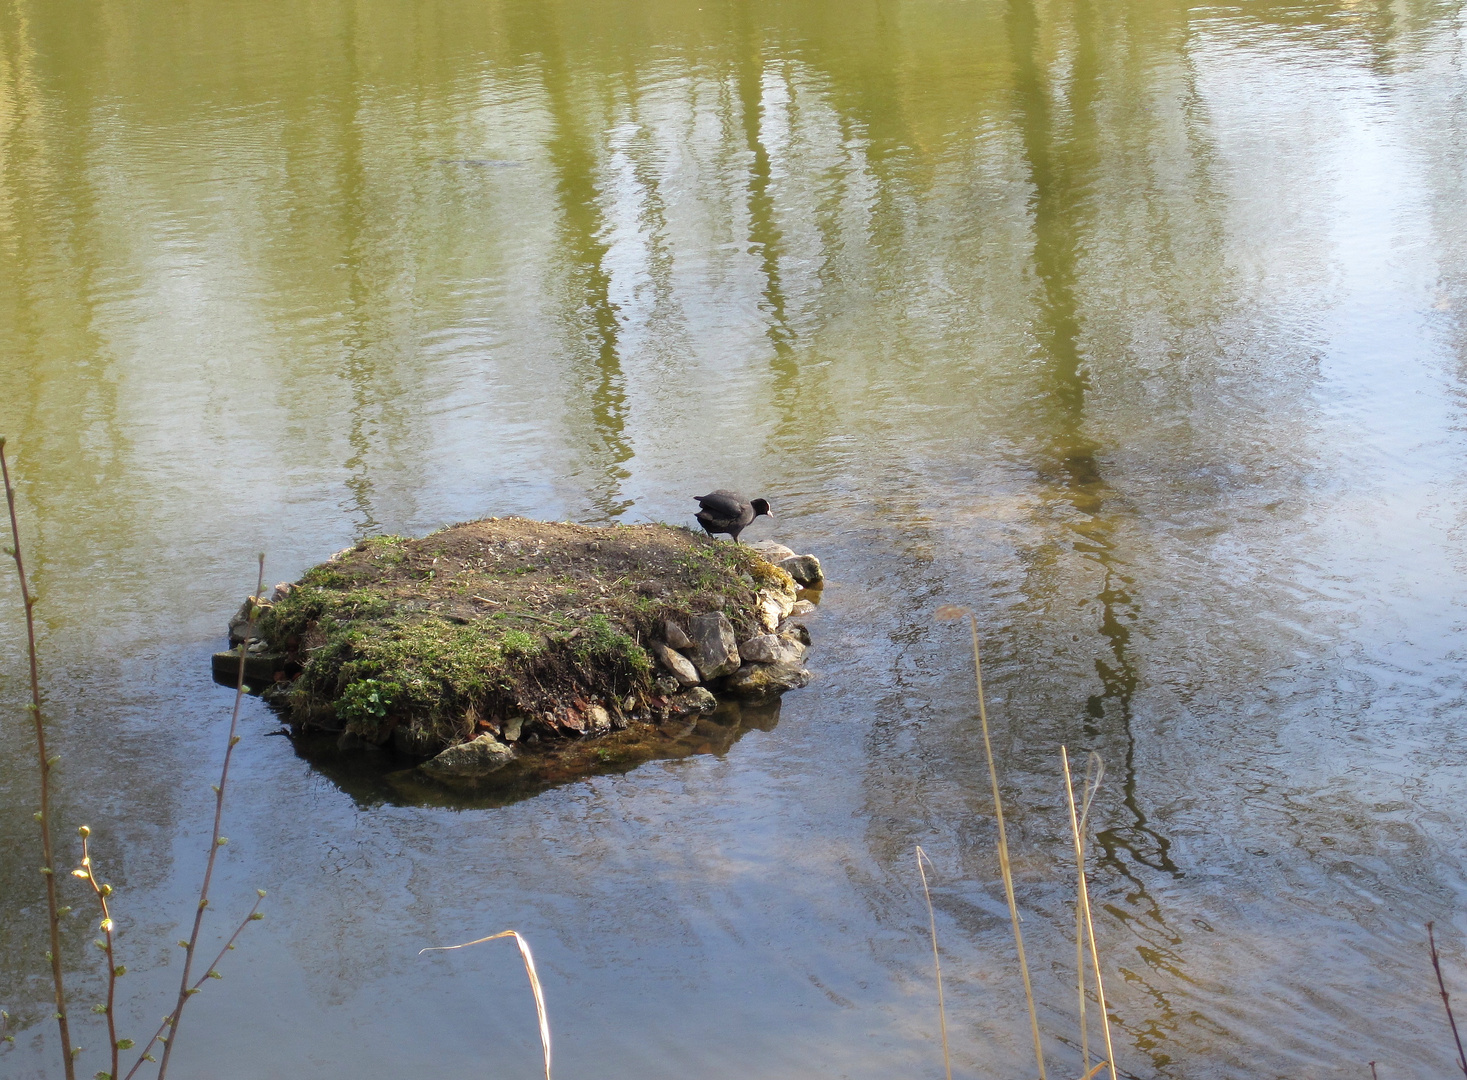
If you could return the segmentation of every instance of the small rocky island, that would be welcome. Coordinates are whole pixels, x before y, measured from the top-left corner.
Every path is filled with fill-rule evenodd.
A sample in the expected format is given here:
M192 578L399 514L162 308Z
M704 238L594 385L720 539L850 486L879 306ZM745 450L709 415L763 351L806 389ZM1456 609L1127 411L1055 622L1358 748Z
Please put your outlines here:
M230 623L231 650L214 655L215 678L233 684L244 651L247 682L284 713L293 730L334 733L341 750L383 748L418 760L421 774L451 783L475 782L516 762L520 773L571 741L647 737L672 718L713 711L721 699L766 701L807 683L808 630L797 618L812 611L824 578L818 560L774 544L738 545L667 525L592 527L511 517L458 524L419 539L370 537L310 570L296 583L277 586L271 598L251 597Z

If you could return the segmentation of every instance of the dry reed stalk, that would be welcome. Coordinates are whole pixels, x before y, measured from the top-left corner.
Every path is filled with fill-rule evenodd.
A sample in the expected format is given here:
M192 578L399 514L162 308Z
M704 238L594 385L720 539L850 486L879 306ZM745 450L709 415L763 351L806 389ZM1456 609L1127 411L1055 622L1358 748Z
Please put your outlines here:
M505 930L473 941L453 946L423 948L418 955L431 951L451 951L507 937L514 938L522 957L535 1002L542 1048L545 1074L545 1080L551 1080L551 1044L548 1017L543 991L528 942L517 931Z
M934 911L924 867L924 861L930 865L930 860L919 844L915 849L919 872L928 909L936 979L940 1027L945 1069L947 1080L951 1080L952 1076L946 1020L941 971Z
M948 620L966 616L970 624L981 729L989 773L997 827L997 845L1001 872L1008 904L1028 1010L1039 1076L1039 1080L1047 1080L1035 1003L1023 941L1013 882L1002 804L986 712L986 705L981 672L981 663L976 618L970 610L953 605L942 605L935 613L938 618Z
M1446 988L1438 950L1434 940L1434 923L1429 921L1426 925L1431 960L1437 979L1440 993L1456 1045L1458 1057L1457 1065L1466 1077L1467 1075L1467 1055L1464 1051L1462 1042Z
M248 647L252 639L247 638L240 644L240 661L236 693L219 783L214 786L216 802L212 836L191 933L187 942L183 944L185 955L177 1003L165 1025L173 1029L165 1042L157 1080L165 1078L182 1013L189 997L198 992L199 986L190 986L191 967L204 913L209 903L209 890L218 851L228 840L221 835L222 813L228 776L233 750L240 740L236 733L244 692L244 674ZM258 556L258 573L257 586L251 598L252 602L263 592L264 553Z
M50 797L50 775L60 756L48 756L39 687L39 667L33 610L37 600L30 592L21 547L15 493L4 452L5 438L0 436L0 476L3 480L12 535L12 545L7 552L15 562L25 614L31 702L27 707L33 719L39 767L40 808L35 815L40 827L44 863L40 871L45 878L50 947L47 957L51 967L55 1002L54 1017L57 1021L62 1042L64 1073L66 1080L75 1080L75 1059L81 1048L72 1046L67 1015L60 943L59 910L51 833Z
M1086 1079L1104 1066L1104 1062L1092 1069L1090 1065L1090 1057L1088 1035L1088 1015L1085 970L1085 931L1083 910L1077 902L1075 911L1076 921L1078 1011L1082 1046L1082 1068ZM1086 844L1085 839L1088 834L1088 817L1094 797L1103 778L1104 767L1099 755L1092 752L1089 756L1083 790L1085 794L1080 808L1079 827L1081 850L1078 862L1083 865L1085 858Z
M1077 812L1067 749L1062 746L1062 763L1072 836L1076 855L1079 887L1077 906L1083 914L1085 930L1088 941L1097 990L1097 1002L1100 1009L1108 1062L1111 1080L1118 1080L1111 1035L1108 1010L1104 993L1098 947L1094 933L1092 913L1088 895L1088 885L1085 874L1085 854L1079 816ZM1094 788L1092 786L1090 794L1085 800L1087 815ZM1096 776L1094 786L1098 786L1100 777ZM1082 968L1082 996L1083 1000L1083 972ZM1091 771L1087 767L1087 780Z

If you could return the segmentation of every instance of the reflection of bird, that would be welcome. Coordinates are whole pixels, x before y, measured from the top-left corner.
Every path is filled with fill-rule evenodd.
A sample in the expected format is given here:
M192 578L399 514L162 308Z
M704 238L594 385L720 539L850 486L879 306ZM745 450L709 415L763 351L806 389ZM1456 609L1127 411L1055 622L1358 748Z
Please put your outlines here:
M728 534L737 544L740 532L758 516L774 517L765 498L756 498L751 501L736 493L719 489L707 495L694 497L701 507L695 517L709 535L720 533Z

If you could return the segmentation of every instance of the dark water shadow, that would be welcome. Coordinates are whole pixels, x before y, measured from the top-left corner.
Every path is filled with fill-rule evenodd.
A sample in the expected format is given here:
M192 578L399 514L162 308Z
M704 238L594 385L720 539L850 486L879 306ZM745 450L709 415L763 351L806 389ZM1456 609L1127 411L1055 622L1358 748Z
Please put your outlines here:
M772 731L779 721L781 702L777 699L766 703L723 702L712 713L673 718L661 724L644 724L597 738L542 744L500 771L479 780L448 783L429 778L415 767L416 761L381 748L338 750L336 734L309 731L292 737L298 755L364 808L381 805L486 808L507 806L592 776L625 774L648 762L680 759L702 755L723 756L748 730Z

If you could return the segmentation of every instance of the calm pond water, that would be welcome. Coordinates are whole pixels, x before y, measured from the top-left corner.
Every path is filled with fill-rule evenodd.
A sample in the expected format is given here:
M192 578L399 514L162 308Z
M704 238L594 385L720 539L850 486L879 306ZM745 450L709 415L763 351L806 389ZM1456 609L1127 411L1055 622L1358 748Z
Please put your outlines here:
M301 758L265 707L249 702L227 818L215 933L265 886L268 913L188 1013L173 1069L187 1078L535 1076L539 1066L532 1006L511 944L420 957L417 950L515 927L538 951L563 1079L942 1076L916 843L931 853L957 1074L1007 1080L1035 1073L1001 888L963 627L932 620L943 602L978 612L1023 914L1052 1076L1078 1074L1070 860L1059 777L1059 746L1104 756L1093 884L1123 1072L1142 1078L1290 1077L1443 1077L1453 1069L1422 930L1436 919L1458 988L1467 993L1467 396L1467 21L1459 4L1426 0L1203 4L1142 0L818 0L136 3L15 1L0 9L0 430L9 435L35 574L66 828L87 820L120 899L125 1034L143 1038L167 1006L204 851L230 696L206 667L264 549L276 582L364 535L509 513L592 522L690 519L690 496L718 484L770 497L780 517L749 531L822 556L832 581L814 629L816 681L734 742L498 806L422 805ZM8 569L0 582L0 1003L18 1017L4 1076L58 1077L46 992L17 592ZM75 888L68 949L90 1075L101 1066L91 913Z

